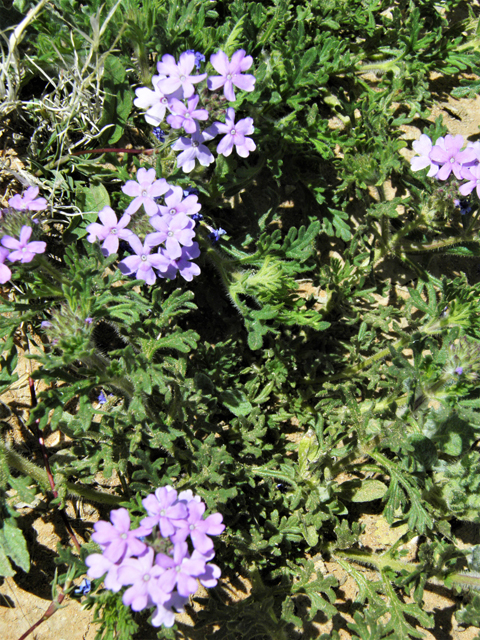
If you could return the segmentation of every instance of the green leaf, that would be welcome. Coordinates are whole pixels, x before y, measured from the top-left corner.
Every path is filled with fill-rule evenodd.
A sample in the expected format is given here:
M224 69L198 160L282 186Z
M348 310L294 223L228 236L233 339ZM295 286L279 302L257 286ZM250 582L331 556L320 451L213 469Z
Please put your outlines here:
M105 206L110 206L110 198L108 193L105 187L101 184L97 184L85 189L85 206L88 211L97 212L101 211Z
M241 43L243 31L243 24L247 16L246 13L238 20L225 43L223 50L230 57L239 47Z
M250 414L253 408L250 402L242 390L230 390L222 393L219 398L223 405L227 407L235 416L246 416Z
M373 479L361 480L350 480L340 484L339 491L343 499L349 500L356 503L367 502L383 498L388 491L388 487L381 481Z
M415 307L426 314L429 314L433 311L429 307L427 303L422 299L420 292L416 289L408 289L410 296L412 302Z
M7 555L15 564L24 571L28 572L30 568L30 559L25 539L21 530L16 525L13 518L4 522L3 526L0 530L0 570L4 576L10 576L15 574L8 572L12 570L10 564L6 558Z

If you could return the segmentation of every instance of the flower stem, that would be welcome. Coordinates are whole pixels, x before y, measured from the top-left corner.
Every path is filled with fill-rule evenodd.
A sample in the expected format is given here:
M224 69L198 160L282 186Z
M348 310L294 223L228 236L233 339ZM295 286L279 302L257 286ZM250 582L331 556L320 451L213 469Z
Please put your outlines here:
M46 493L51 489L47 473L36 465L11 449L7 449L1 442L0 447L5 455L8 466L21 473L34 479L42 488ZM117 506L124 501L123 497L114 495L99 491L67 481L66 486L68 493L73 496L79 497L91 502L109 505L113 506Z

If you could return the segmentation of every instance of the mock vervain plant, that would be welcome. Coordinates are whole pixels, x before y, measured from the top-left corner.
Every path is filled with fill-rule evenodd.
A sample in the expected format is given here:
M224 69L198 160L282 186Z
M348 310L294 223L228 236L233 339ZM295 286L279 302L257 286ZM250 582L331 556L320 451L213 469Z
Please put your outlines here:
M464 540L464 522L478 524L479 499L480 251L480 145L474 136L430 116L438 97L432 74L440 74L454 99L477 95L480 72L478 7L455 0L412 0L404 6L389 3L219 0L129 0L85 3L14 0L12 9L1 8L0 108L2 148L16 150L19 163L1 164L0 257L1 311L0 574L5 579L29 570L33 549L22 510L40 494L49 511L59 511L71 543L57 546L56 566L44 568L52 580L52 602L42 621L74 597L92 612L98 640L194 637L233 640L341 637L329 624L335 615L355 640L414 639L435 625L436 612L427 610L425 592L439 583L451 591L457 627L480 627L480 565L478 544ZM68 507L85 501L96 507L95 517L79 528ZM28 385L30 405L24 413L10 398L20 384ZM338 575L357 590L347 618ZM387 535L374 547L366 525L370 517ZM59 445L50 445L52 432L63 434ZM27 376L18 378L22 360L27 360Z

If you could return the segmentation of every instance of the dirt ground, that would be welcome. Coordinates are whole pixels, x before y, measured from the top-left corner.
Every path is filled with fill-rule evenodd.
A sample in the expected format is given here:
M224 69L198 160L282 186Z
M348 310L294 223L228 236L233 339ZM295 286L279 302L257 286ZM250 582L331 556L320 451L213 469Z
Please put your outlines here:
M34 507L25 504L21 510L20 524L24 531L32 558L32 566L28 575L19 570L15 576L0 581L0 640L16 640L47 611L51 599L50 584L55 572L54 558L57 544L68 545L69 541L61 517L41 500ZM67 597L62 608L36 629L30 638L38 640L94 640L97 626L92 623L92 612L83 610L81 602ZM423 635L429 640L473 640L480 632L475 627L463 628L458 626L453 615L455 604L462 596L456 596L442 586L431 586L425 590L425 610L435 614L435 627ZM437 104L431 115L432 122L440 113L451 134L462 134L465 138L476 139L479 134L480 112L480 97L470 100L457 100L450 97L449 88L442 87L442 80L437 80ZM320 572L335 575L340 584L337 593L338 614L328 622L314 621L307 637L312 638L337 630L342 640L352 638L345 624L351 620L349 610L357 594L356 584L335 562L325 562L320 557L314 558ZM11 405L20 417L27 417L30 404L28 385L29 362L22 358L18 367L19 381L1 397L0 420L5 420L12 427L7 435L18 448L26 453L36 447L35 438L21 428L17 419L4 410L4 405ZM365 531L362 537L362 546L380 552L396 540L398 529L391 529L381 515L365 514L362 519ZM80 541L88 539L94 523L99 517L97 510L86 503L68 503L67 514ZM480 527L476 525L461 525L455 532L460 543L466 545L480 544ZM185 614L177 616L184 632L178 636L202 640L192 627L192 617ZM406 141L417 139L420 133L415 126L403 126ZM141 630L134 640L154 640L158 635L152 630ZM46 444L53 449L60 445L57 434L51 434ZM13 166L20 164L13 152L8 152ZM376 573L363 566L365 574L373 578ZM414 559L416 547L414 542L408 551ZM410 150L404 150L406 158L414 154ZM445 256L441 266L445 270ZM238 597L244 597L239 590Z

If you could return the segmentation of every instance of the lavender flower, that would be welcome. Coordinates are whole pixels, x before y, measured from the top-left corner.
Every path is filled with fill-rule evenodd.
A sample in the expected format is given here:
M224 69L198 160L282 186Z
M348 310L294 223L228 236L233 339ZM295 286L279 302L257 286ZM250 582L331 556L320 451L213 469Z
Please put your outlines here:
M105 547L103 553L104 557L113 562L117 562L121 558L127 553L134 555L141 554L146 549L146 545L137 538L149 534L149 530L145 528L140 528L130 531L130 516L126 508L121 508L116 510L111 511L110 516L111 524L105 521L99 521L94 525L95 533L91 536L93 541Z
M107 399L105 394L102 390L99 395L97 400L100 405L103 405L107 403Z
M156 275L152 268L160 269L164 262L164 258L157 253L150 255L152 247L147 244L143 245L140 240L136 235L133 234L129 239L129 243L135 254L125 258L119 263L118 267L123 274L128 275L135 273L137 279L143 280L150 285L154 284L156 280Z
M105 555L96 553L97 554L91 554L86 558L85 562L88 568L87 575L89 578L93 579L102 577L105 573L107 574L104 580L104 584L105 588L116 593L122 588L122 584L118 578L118 571L122 558L121 558L119 562L114 562L106 557Z
M28 242L33 231L31 227L27 226L23 226L21 230L19 240L7 235L1 239L1 244L8 249L13 250L7 257L9 261L14 262L28 263L32 261L36 254L44 253L46 249L46 242L38 241Z
M201 575L198 576L198 579L203 586L207 588L212 588L216 586L218 582L218 579L221 575L221 571L219 567L214 564L205 564L205 572ZM191 556L191 560L201 558L207 561L213 558L215 554L213 550L209 553L205 554L202 554L197 550L195 548Z
M28 210L31 211L41 211L47 208L47 201L44 197L37 198L40 188L31 186L27 188L22 198L19 194L18 194L9 199L8 205L13 208L20 211Z
M158 267L164 277L171 279L175 279L177 272L187 281L191 281L193 277L199 275L201 271L199 266L191 261L200 255L199 246L197 242L193 242L191 246L183 247L181 256L178 258L172 258L166 250L160 250L158 254L160 257L160 263Z
M167 628L173 626L175 620L175 616L171 608L175 608L177 612L182 613L184 612L184 606L187 602L189 598L180 596L177 592L172 592L168 600L162 604L158 604L156 613L151 620L151 624L156 627L163 625Z
M158 525L160 529L161 535L165 538L175 533L179 520L186 518L188 513L185 504L177 502L177 491L167 484L167 486L156 489L155 494L151 494L141 501L149 516L141 521L141 525L151 529Z
M205 560L201 555L194 558L189 558L188 551L188 547L186 543L179 542L174 545L173 552L173 558L164 554L158 554L155 561L157 565L164 570L158 581L161 589L168 593L172 592L175 587L180 595L186 597L196 592L198 586L195 578L205 573Z
M208 166L214 161L214 157L210 150L203 143L208 141L214 138L216 134L208 130L201 132L198 128L191 138L181 137L172 145L172 149L176 151L182 151L177 158L177 166L182 169L187 173L191 172L195 166L196 158L202 166Z
M412 146L414 150L418 155L412 158L410 162L412 171L418 171L428 167L429 169L427 176L430 177L434 177L437 173L439 169L439 165L434 163L430 158L430 153L433 147L432 141L426 134L422 134L419 140L413 142ZM435 144L441 145L444 139L440 137Z
M210 62L220 76L209 76L207 83L208 89L215 90L223 86L224 88L224 94L228 101L235 102L235 95L233 86L249 92L254 91L255 77L249 74L241 75L241 73L249 69L253 63L253 57L245 55L245 51L242 49L235 52L230 62L228 57L223 51L219 51L210 57Z
M158 205L159 214L174 216L179 213L183 213L189 216L199 212L202 206L198 203L198 197L195 195L189 195L184 198L184 192L180 186L173 186L167 193L164 198L166 206Z
M157 233L148 234L146 238L146 243L156 246L165 242L166 252L174 259L181 257L182 250L180 245L189 246L193 245L193 239L195 236L195 222L183 213L179 213L174 215L155 216L151 218L151 223L154 228L157 229Z
M188 518L181 521L178 530L172 538L175 544L185 541L189 535L191 539L194 547L200 553L204 555L210 553L213 548L213 542L208 536L221 534L226 527L222 524L222 515L218 513L213 514L209 516L204 520L202 518L206 508L203 502L198 503L191 500L187 505L188 511Z
M133 214L143 205L146 212L150 217L158 213L158 206L154 199L166 193L170 187L164 178L156 179L156 175L154 167L148 170L144 168L139 168L136 175L138 181L128 180L121 190L127 195L135 198L127 208L125 214Z
M462 184L459 188L460 193L464 196L469 195L475 188L477 193L478 197L480 197L480 165L477 164L473 166L467 167L463 166L461 172L462 178L468 180L466 183Z
M196 109L199 101L199 96L193 96L188 99L188 106L179 100L173 99L170 104L171 115L167 116L167 121L173 129L179 129L183 127L186 132L192 134L196 132L197 128L196 120L203 121L208 120L208 111L205 109Z
M102 248L102 253L107 256L118 252L119 244L119 240L127 240L134 232L125 228L129 223L131 219L131 215L125 214L117 222L117 216L111 207L105 206L98 214L102 224L96 223L91 223L85 228L88 233L87 241L92 243L98 240L103 241Z
M457 135L454 137L450 135L446 135L444 140L443 147L437 143L432 149L429 156L432 161L441 166L436 175L439 180L445 180L449 177L452 171L457 179L462 179L462 167L465 163L474 162L476 158L474 149L467 147L464 151L460 151L464 144L463 136Z
M157 68L160 74L164 74L168 78L159 80L158 83L159 89L167 94L171 94L175 91L181 88L183 89L183 97L188 98L193 95L195 89L193 85L203 80L207 77L206 73L198 75L190 75L195 65L195 54L186 52L180 55L178 65L172 55L165 54L162 58L161 62L157 63Z
M135 92L137 97L134 100L134 105L142 109L147 109L144 115L146 122L154 126L160 124L164 119L170 100L173 98L181 99L184 93L180 90L170 94L166 93L160 89L159 84L161 80L166 79L166 75L157 75L152 78L153 91L146 87L137 88Z
M9 256L9 249L2 247L0 247L0 284L5 284L11 278L12 274L11 270L8 266L4 264L5 259Z
M210 588L216 585L221 574L220 567L208 562L214 558L213 545L204 545L208 550L203 553L197 548L189 555L186 537L192 531L196 531L193 536L203 535L201 529L214 536L223 530L221 514L214 514L202 521L205 505L201 499L190 490L185 490L179 493L172 487L168 485L158 489L141 502L149 515L142 520L140 528L129 532L130 520L127 510L121 509L110 512L113 525L106 522L96 524L92 538L101 545L103 553L89 555L86 559L88 578L99 578L105 575L104 587L116 593L124 586L128 586L122 598L123 603L136 611L155 606L156 610L151 620L153 626L171 627L175 620L174 610L182 613L189 596L197 591L199 581L205 587ZM180 529L189 529L183 539L175 539ZM161 542L160 537L170 538L166 544ZM143 533L141 541L136 538ZM158 552L159 548L168 552ZM140 546L134 550L135 543Z
M228 108L225 120L225 123L215 122L213 126L215 133L222 133L226 134L217 146L217 152L227 157L231 154L234 145L238 154L242 157L247 157L252 150L253 152L256 148L254 141L246 136L254 132L253 118L246 118L239 121L235 125L235 112L233 108Z
M148 548L146 552L136 558L131 557L124 560L118 571L118 580L123 585L133 585L123 593L122 601L126 606L131 606L132 610L137 611L143 610L152 603L164 604L169 598L169 592L166 592L160 585L159 578L164 574L164 569L159 565L154 563L154 552L152 548Z

